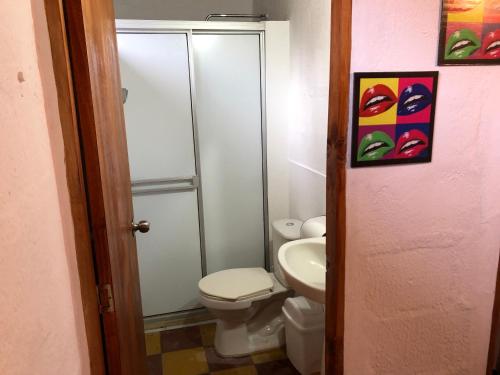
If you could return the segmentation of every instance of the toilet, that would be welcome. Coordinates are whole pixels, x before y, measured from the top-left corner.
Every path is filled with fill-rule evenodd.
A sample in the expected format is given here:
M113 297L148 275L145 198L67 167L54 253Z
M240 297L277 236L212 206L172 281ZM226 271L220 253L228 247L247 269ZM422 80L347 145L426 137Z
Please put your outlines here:
M202 278L199 283L200 301L216 318L215 349L221 356L228 357L244 356L253 353L279 347L285 345L284 322L282 308L286 299L294 295L294 291L289 288L279 267L277 258L279 248L286 242L301 238L302 221L293 219L284 219L273 222L273 238L272 255L274 271L269 273L263 268L238 268L219 271ZM313 237L316 233L309 235L308 231L302 231L302 238ZM319 218L324 221L324 217Z

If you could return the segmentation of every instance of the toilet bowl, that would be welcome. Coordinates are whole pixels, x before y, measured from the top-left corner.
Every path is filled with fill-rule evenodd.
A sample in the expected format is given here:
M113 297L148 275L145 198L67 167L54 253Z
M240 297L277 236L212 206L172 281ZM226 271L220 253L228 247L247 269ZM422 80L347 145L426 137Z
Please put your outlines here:
M268 273L264 268L241 268L225 270L213 273L201 279L199 283L200 301L216 318L215 349L222 357L236 357L279 347L285 345L284 322L282 307L286 298L293 296L294 292L286 282L277 261L278 250L286 242L299 239L301 235L302 221L291 219L284 219L273 222L273 236L272 257L274 266L273 273Z
M214 346L219 354L226 357L235 357L282 346L285 342L284 321L281 309L284 303L285 299L293 295L293 291L285 287L276 279L272 273L268 273L262 268L246 268L242 269L232 269L214 273L202 279L199 284L200 292L200 302L216 317L217 321Z

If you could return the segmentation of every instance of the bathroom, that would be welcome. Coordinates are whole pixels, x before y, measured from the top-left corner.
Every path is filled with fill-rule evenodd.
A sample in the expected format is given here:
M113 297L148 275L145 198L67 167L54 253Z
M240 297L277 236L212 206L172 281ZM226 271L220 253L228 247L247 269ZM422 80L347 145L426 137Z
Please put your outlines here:
M347 273L346 330L353 337L385 337L385 319L391 320L403 330L406 323L432 325L434 321L442 321L447 336L458 337L455 328L472 326L465 308L455 301L466 298L484 318L479 328L466 336L468 340L482 342L483 347L476 346L466 357L464 347L457 344L451 349L461 358L484 358L486 337L490 330L491 300L478 301L476 295L481 285L488 285L491 294L492 275L496 273L494 244L468 232L467 220L472 220L494 239L493 226L498 216L498 207L484 190L496 178L490 166L496 155L477 155L483 162L479 170L467 169L471 161L457 150L451 157L452 149L441 144L451 130L442 123L462 124L465 133L463 148L475 150L481 144L495 140L483 126L475 139L463 121L479 124L493 120L491 102L477 99L466 116L454 115L453 107L465 107L453 94L453 81L466 86L473 97L485 98L489 95L481 91L494 67L471 67L477 83L466 79L467 67L441 67L438 102L441 109L436 112L435 151L431 169L424 164L407 166L354 169L347 169L347 244L349 252L346 267L357 272ZM279 69L266 65L265 91L268 225L268 237L273 235L272 221L284 218L304 220L325 214L326 141L327 137L329 50L329 2L271 1L248 2L241 8L222 8L195 5L192 15L186 2L176 8L169 8L167 4L151 6L125 1L115 2L117 18L204 20L210 13L248 13L268 15L270 23L288 20L289 38L278 39L277 46L283 50L266 47L266 62L272 65L273 59L289 55L289 61L275 62ZM353 3L352 72L436 70L436 35L440 12L439 1L426 1L424 6L403 7L391 0L379 4ZM415 366L425 372L441 351L427 352L425 343L414 349L403 346L395 333L391 340L377 341L385 348L383 356L376 344L364 344L364 340L345 340L346 362L351 362L349 372L359 374L370 373L369 365L356 359L358 353L380 366L379 373L393 373L393 358L414 357ZM489 271L481 277L468 272L460 262L473 263L472 259L477 241L485 248L481 265ZM389 275L403 270L417 281L402 292ZM396 216L395 206L406 212L404 191L419 203L409 218ZM477 197L455 187L454 182L485 194L481 199L491 199L491 204L480 203ZM461 369L461 361L442 362L437 368ZM386 40L392 51L387 57L377 49L381 40ZM486 222L470 213L478 211L478 207L483 207ZM434 301L444 301L446 313L436 310ZM382 14L384 30L370 14ZM460 280L469 280L475 287L466 289ZM425 10L426 17L414 19L412 15ZM457 290L457 296L445 297L447 290ZM272 42L273 34L265 31L266 42ZM248 362L239 362L235 367L248 367ZM425 290L429 290L427 297L417 298ZM229 22L220 18L208 22ZM408 42L417 47L408 50ZM446 346L436 338L436 345ZM455 155L463 155L460 163ZM457 207L463 207L463 212L457 212ZM463 203L464 194L469 198Z
M500 54L500 2L496 0L217 0L63 0L27 1L5 0L0 6L0 126L2 130L0 197L1 247L0 374L123 374L228 375L263 374L400 375L429 374L498 375L500 360L500 232L498 98Z
M313 339L302 345L315 347L314 354L302 353L289 360L285 346L285 319L282 310L286 298L295 296L278 266L278 249L285 241L324 236L326 229L326 144L329 73L329 3L293 9L294 24L280 12L288 11L287 6L258 5L251 1L187 3L183 1L145 2L115 1L117 36L135 219L148 221L151 227L147 233L136 233L142 304L146 336L146 347L151 374L191 375L227 370L245 374L278 372L307 374L320 372L325 310L321 304L300 298L290 302L290 311L311 316L305 326ZM271 280L275 303L264 302L251 320L237 328L223 319L215 321L226 310L243 309L231 302L219 312L212 299L246 299L245 295L260 294ZM223 290L228 286L240 285L243 290ZM216 14L236 14L240 17L221 17ZM234 337L239 328L241 338Z

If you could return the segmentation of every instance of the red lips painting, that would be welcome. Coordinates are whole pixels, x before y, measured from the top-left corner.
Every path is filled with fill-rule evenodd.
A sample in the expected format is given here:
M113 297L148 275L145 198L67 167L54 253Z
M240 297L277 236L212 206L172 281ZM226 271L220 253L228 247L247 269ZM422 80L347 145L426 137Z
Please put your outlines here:
M415 157L422 153L428 146L428 136L423 132L414 128L409 130L402 133L397 142L396 147L396 152L399 158L410 158Z
M484 59L500 59L500 28L486 34L483 40L481 52Z
M386 111L398 102L395 94L390 88L383 84L378 84L365 91L361 99L360 108L360 117L369 117L377 115Z

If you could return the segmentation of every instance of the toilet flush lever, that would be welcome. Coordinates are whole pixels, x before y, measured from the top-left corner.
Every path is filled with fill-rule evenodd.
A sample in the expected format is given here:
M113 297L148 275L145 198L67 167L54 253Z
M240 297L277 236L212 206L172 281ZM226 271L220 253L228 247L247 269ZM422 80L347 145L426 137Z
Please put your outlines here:
M131 226L133 234L138 231L142 233L146 233L149 232L150 228L150 224L148 221L142 220L137 223L132 222Z

